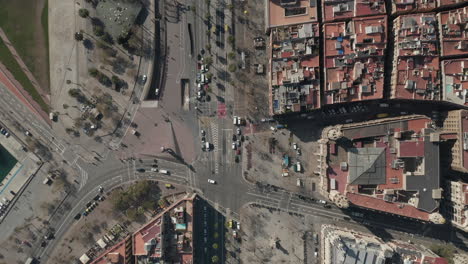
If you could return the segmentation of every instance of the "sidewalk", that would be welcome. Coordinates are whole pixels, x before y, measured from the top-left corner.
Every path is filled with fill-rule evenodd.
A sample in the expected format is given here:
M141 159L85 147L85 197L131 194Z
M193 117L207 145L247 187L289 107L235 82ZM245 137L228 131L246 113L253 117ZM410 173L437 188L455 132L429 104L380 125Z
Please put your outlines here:
M21 68L28 78L31 83L40 95L45 102L46 104L50 105L50 94L49 94L43 89L39 86L38 82L25 64L8 38L2 29L0 27L0 37L7 47Z

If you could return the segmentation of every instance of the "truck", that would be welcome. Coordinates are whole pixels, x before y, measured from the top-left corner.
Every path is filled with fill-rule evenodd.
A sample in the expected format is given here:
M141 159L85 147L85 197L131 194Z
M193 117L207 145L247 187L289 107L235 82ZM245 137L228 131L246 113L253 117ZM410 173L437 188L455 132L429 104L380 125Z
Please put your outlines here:
M168 170L163 169L158 171L160 172L160 173L168 175L170 174Z

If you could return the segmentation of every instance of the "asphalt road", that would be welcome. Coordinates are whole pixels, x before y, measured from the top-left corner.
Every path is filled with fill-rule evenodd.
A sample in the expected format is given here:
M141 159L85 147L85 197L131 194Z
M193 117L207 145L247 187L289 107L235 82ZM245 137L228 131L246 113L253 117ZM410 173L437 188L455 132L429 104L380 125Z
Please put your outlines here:
M56 238L43 248L36 245L34 255L45 263L49 255L75 220L72 218L77 214L83 212L86 203L96 195L100 185L107 191L123 184L145 179L151 179L174 184L183 185L199 194L218 210L230 217L238 219L239 210L244 204L252 203L270 208L296 214L320 216L326 218L343 221L349 212L335 208L327 209L318 204L302 200L297 195L280 189L268 188L260 188L244 180L240 163L235 163L233 151L231 147L231 138L235 128L232 123L232 114L230 113L224 118L214 118L208 127L204 128L207 132L207 140L214 145L214 150L207 152L200 152L196 161L192 164L193 170L187 166L176 162L162 160L158 160L159 169L166 169L170 171L170 176L150 171L153 159L121 161L110 152L103 153L97 165L85 163L72 145L56 138L50 128L43 124L22 105L0 87L4 96L0 96L0 107L11 119L19 122L60 154L71 164L76 164L82 176L78 182L79 187L77 192L66 197L64 201L74 206L63 214L56 214L50 220L50 228L54 229ZM410 220L389 218L386 220L373 216L365 219L351 219L352 223L380 228L390 234L399 235L410 233L428 241L437 241L423 236L429 235L434 238L454 242L458 247L468 245L466 236L445 226L424 225ZM206 10L205 1L193 1L197 11L188 13L186 19L194 24L195 52L203 48L209 43L205 33L207 28L203 20ZM182 76L190 79L192 87L196 74L196 57L185 54L188 67L193 69L185 72L187 76ZM210 102L203 110L208 112L208 116L214 113L216 102ZM132 118L138 108L138 104L132 104L128 110ZM148 68L149 61L142 61L141 72ZM225 98L226 105L233 104L233 98ZM191 102L195 96L195 89L191 88ZM118 148L120 142L118 138L112 146ZM207 183L209 178L215 180L216 184ZM216 63L215 67L225 67ZM198 113L198 117L207 115ZM145 172L138 172L143 167ZM33 190L33 185L28 189Z

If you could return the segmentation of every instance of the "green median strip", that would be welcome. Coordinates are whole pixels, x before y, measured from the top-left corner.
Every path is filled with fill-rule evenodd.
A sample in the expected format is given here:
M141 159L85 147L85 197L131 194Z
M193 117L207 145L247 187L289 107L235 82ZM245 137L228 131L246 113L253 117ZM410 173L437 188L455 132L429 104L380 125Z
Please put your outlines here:
M47 114L49 108L47 104L43 100L39 93L34 87L12 55L5 43L0 39L0 61L2 62L15 78L31 96L40 106Z

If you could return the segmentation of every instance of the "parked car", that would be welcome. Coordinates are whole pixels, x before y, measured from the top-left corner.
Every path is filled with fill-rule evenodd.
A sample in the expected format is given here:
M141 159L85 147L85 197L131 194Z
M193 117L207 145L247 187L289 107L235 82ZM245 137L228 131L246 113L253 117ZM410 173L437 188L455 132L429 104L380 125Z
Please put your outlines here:
M208 183L212 184L216 184L216 181L211 179L208 179Z

